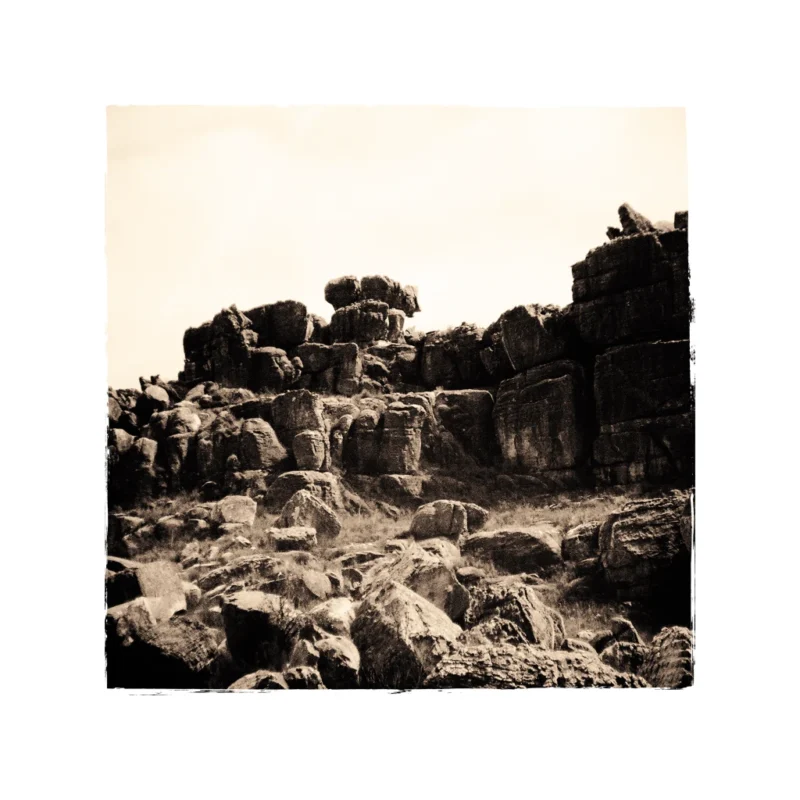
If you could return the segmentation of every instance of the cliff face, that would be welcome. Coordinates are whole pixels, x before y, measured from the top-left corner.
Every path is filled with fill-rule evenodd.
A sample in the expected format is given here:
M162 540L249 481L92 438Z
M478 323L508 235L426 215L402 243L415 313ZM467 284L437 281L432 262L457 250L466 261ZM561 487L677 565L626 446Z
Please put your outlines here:
M676 213L674 230L659 230L627 206L620 208L621 229L609 229L610 241L573 266L573 303L566 308L532 305L513 307L486 329L467 324L421 335L405 330L405 319L420 310L417 290L382 276L338 278L325 286L325 297L335 308L330 324L296 301L281 301L242 312L234 306L184 334L185 367L175 382L141 379L141 391L109 391L109 500L121 506L147 495L205 486L208 492L262 493L278 473L292 470L341 471L354 475L415 475L430 468L493 467L502 472L535 476L548 486L693 482L694 433L689 341L690 304L686 212Z

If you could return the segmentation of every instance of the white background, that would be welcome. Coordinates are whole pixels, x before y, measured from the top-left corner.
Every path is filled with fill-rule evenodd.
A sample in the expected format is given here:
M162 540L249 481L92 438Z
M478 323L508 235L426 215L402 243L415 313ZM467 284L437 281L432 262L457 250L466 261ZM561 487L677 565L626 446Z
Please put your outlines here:
M174 795L382 796L387 795L502 797L510 792L567 796L786 796L791 793L796 685L795 570L798 563L796 391L797 196L796 43L789 4L645 3L170 3L24 3L4 8L0 36L4 92L0 184L4 276L2 342L4 640L3 689L7 796L164 797ZM105 391L104 134L106 104L368 103L515 106L686 106L689 143L692 290L696 305L697 436L696 687L682 692L595 691L279 693L257 696L206 694L135 695L104 690L103 611Z

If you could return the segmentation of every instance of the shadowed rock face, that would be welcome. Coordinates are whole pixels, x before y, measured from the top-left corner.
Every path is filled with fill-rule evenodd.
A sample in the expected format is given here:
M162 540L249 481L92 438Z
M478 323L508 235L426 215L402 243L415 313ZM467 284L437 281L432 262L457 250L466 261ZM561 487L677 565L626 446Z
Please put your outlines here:
M653 686L660 688L684 688L693 685L693 634L689 629L681 627L670 627L662 630L653 640L644 660L641 670L642 676Z
M499 388L494 409L495 428L503 457L504 468L510 472L531 472L577 468L583 465L585 458L585 441L584 418L586 406L584 373L580 364L572 361L560 361L544 366L532 368L502 383Z

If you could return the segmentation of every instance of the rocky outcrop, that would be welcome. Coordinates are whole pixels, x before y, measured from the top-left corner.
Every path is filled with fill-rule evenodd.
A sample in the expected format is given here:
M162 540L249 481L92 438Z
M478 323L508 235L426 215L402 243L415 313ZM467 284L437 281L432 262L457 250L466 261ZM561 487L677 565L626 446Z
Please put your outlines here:
M311 491L303 489L295 493L282 508L275 527L282 528L306 527L314 529L320 540L330 540L338 536L341 530L341 523L332 509L322 500Z
M547 363L570 358L574 354L575 344L575 334L570 316L559 307L551 306L528 305L516 307L504 313L499 320L503 346L514 371L519 372Z

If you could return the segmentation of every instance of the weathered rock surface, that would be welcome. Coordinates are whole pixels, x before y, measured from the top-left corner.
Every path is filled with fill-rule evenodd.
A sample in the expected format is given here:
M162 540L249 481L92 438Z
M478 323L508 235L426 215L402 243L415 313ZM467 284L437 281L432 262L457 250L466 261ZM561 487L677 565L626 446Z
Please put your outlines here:
M366 597L361 604L351 629L353 640L361 654L361 680L365 688L384 688L407 689L419 687L461 632L461 628L449 619L445 613L410 589L396 582L383 585L377 592Z
M631 501L620 511L612 514L603 522L599 535L599 552L606 582L616 592L618 599L637 599L666 602L677 613L687 614L690 597L690 560L681 533L681 521L685 512L686 496L680 492L670 496L649 500Z
M550 362L569 358L574 348L574 334L571 318L561 309L555 306L528 305L516 307L504 313L499 320L503 346L514 371L519 372Z
M214 511L214 519L218 524L233 523L240 524L248 527L252 526L255 519L257 509L257 505L255 501L249 497L236 495L229 495L218 502Z
M467 510L462 502L448 500L438 500L419 507L415 513L410 525L409 534L416 539L424 539L438 537L443 537L456 539L469 532L469 520Z
M253 690L289 689L282 673L265 670L259 670L241 677L227 688L232 691Z
M316 645L319 655L318 670L325 687L329 689L357 689L359 685L360 656L357 648L351 640L340 636L322 638Z
M654 638L648 651L641 670L642 676L653 686L660 688L684 688L693 685L693 634L688 628L678 627L670 627L664 629Z
M526 572L546 572L561 563L562 559L558 530L547 522L534 526L480 532L466 536L460 543L463 553L491 562L497 567L516 573Z
M307 471L290 471L279 476L268 489L265 499L265 508L272 513L279 513L285 503L289 501L291 497L301 490L305 490L333 509L341 509L344 504L340 482L337 477L330 473Z
M500 383L494 408L495 429L502 453L505 470L512 472L532 472L580 468L585 459L585 426L584 421L586 405L583 367L575 361L559 361L530 369Z
M276 523L276 527L281 528L307 527L314 529L320 540L329 540L338 536L341 530L341 523L335 513L329 506L310 491L302 490L295 493L282 508L280 516Z
M312 551L317 544L317 533L313 527L306 527L292 526L281 528L272 528L269 532L269 539L277 552L294 551Z
M240 459L242 470L270 470L274 468L286 459L288 454L274 430L265 420L256 418L245 420L241 427L239 446Z
M490 646L459 643L442 658L424 683L425 688L472 688L483 687L503 689L542 687L640 687L648 685L639 677L619 672L603 664L597 656L584 652L549 651L533 645L495 644Z

